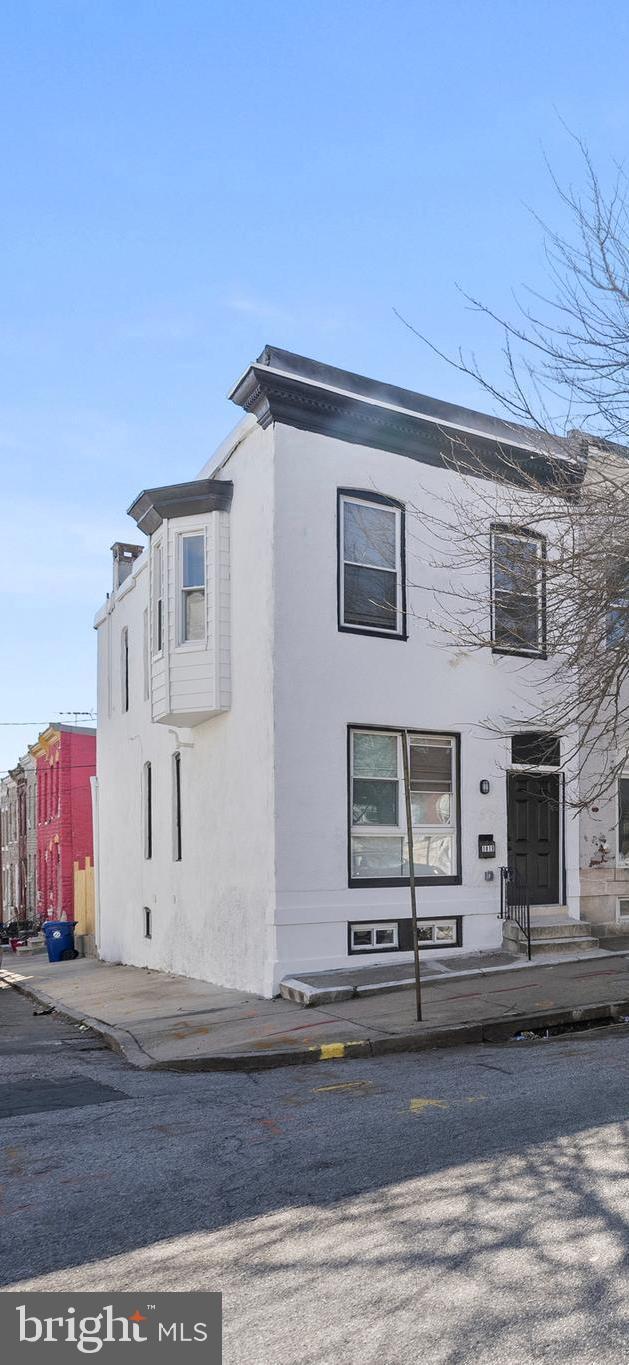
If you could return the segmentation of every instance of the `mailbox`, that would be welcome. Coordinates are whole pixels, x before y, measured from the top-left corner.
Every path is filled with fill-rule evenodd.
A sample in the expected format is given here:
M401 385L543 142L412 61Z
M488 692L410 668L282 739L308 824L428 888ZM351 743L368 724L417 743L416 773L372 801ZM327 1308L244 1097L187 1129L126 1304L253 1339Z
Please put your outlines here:
M478 835L478 856L482 859L496 858L496 844L493 834Z

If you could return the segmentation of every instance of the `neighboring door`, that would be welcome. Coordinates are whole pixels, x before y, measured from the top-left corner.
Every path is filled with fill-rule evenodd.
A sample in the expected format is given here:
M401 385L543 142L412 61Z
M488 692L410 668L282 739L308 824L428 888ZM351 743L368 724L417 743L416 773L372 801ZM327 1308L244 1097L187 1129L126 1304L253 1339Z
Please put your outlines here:
M513 773L508 773L508 864L516 870L527 886L531 905L557 904L559 899L559 778L557 774Z

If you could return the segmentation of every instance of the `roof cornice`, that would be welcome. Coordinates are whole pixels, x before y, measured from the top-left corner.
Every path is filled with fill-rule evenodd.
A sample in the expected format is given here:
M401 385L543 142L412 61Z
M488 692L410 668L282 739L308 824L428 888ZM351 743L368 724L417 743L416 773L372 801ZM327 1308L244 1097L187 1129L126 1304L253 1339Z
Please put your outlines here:
M498 472L517 481L518 467L542 481L556 471L556 460L579 482L583 473L583 462L575 459L566 442L480 414L326 366L268 348L259 360L250 366L229 394L233 402L254 415L262 429L274 422L404 456L426 464L446 466L464 465L467 472L487 478ZM279 364L290 364L290 368L278 368ZM422 411L422 405L433 409L429 412Z
M229 511L233 493L232 481L213 479L202 479L192 481L145 490L140 493L129 508L128 513L145 534L151 535L159 529L164 519L199 515L216 510Z

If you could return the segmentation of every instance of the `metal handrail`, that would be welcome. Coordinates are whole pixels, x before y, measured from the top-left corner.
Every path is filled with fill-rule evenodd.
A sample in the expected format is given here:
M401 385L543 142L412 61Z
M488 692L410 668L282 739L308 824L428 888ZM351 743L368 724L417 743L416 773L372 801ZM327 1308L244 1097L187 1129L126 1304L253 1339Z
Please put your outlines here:
M525 937L527 948L528 960L531 961L531 944L530 903L528 887L515 868L502 865L500 869L501 885L500 918L515 923Z

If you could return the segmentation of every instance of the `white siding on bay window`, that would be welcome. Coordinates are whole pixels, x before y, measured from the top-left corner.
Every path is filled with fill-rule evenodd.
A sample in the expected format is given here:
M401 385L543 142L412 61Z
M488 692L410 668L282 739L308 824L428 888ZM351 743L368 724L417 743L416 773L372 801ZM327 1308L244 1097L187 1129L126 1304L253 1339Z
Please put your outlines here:
M177 518L164 523L159 533L162 550L163 596L163 651L151 659L151 695L153 720L169 723L195 724L230 706L230 580L229 557L229 513L213 512L198 518ZM181 611L181 543L183 536L200 535L204 536L205 590L205 638L183 642Z

